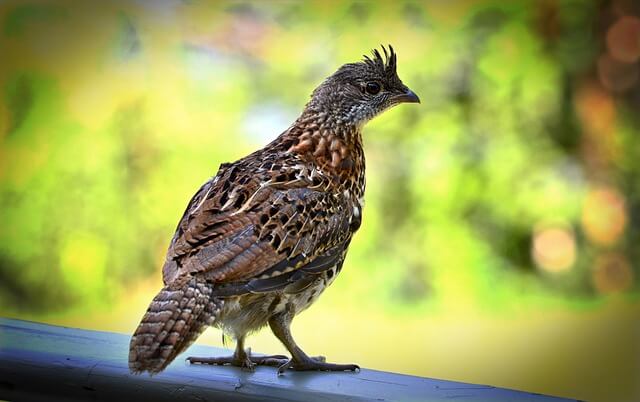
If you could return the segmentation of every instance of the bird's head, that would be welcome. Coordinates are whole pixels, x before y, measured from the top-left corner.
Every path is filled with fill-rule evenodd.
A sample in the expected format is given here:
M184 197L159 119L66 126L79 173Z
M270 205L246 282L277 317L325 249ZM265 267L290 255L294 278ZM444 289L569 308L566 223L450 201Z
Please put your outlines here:
M345 64L323 82L313 93L307 108L319 112L323 112L342 123L361 126L374 117L389 108L401 103L420 103L418 96L405 85L401 81L397 74L397 58L393 48L389 45L388 50L382 45L383 57L377 49L373 49L373 57L364 56L364 60L360 62Z

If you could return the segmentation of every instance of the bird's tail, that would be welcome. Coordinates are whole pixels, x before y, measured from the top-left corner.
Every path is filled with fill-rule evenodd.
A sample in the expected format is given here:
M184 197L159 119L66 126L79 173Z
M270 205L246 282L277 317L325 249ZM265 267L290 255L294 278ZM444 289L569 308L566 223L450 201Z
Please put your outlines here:
M130 341L129 364L130 371L135 374L147 371L152 374L162 371L176 356L187 348L208 326L213 324L219 314L223 304L223 300L211 297L214 285L192 278L190 280L166 286L155 296Z

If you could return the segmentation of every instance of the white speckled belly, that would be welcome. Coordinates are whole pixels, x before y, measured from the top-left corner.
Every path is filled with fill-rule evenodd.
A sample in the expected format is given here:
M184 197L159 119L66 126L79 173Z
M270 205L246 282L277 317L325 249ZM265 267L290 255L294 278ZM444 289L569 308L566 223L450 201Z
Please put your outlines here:
M320 295L335 279L340 270L342 264L340 263L321 273L306 289L295 293L288 293L284 290L280 290L266 293L248 294L226 298L222 311L215 325L230 335L236 338L258 330L268 324L269 317L282 312L289 308L296 315L314 303Z

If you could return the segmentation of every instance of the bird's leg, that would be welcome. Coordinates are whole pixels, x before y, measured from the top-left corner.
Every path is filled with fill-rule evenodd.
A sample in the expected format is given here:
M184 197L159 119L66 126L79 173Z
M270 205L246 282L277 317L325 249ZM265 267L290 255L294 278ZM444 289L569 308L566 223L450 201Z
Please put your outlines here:
M269 320L269 324L276 337L281 341L291 354L292 358L278 368L278 375L283 374L285 370L290 369L301 371L355 371L360 369L358 365L354 364L342 364L326 363L324 356L310 357L301 349L296 344L290 332L290 326L292 319L292 315L287 311L274 316Z
M281 355L261 355L255 356L251 354L250 348L244 350L244 344L245 336L240 336L237 340L236 348L233 355L221 357L188 357L187 360L191 363L218 365L231 365L247 369L252 371L256 365L261 365L278 367L287 362L288 360L287 356Z

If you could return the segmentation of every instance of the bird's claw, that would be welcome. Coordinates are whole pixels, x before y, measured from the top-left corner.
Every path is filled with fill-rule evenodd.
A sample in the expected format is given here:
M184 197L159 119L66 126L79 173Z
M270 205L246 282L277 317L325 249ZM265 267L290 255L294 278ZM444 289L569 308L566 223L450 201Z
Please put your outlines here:
M249 371L254 371L256 366L260 365L267 366L278 367L286 363L290 359L286 356L282 355L252 355L250 349L247 350L243 357L236 354L231 356L213 357L189 357L185 360L193 364L226 365L236 366Z
M297 361L293 359L290 359L285 363L278 367L278 376L283 375L288 368L296 371L349 371L360 372L360 367L355 364L343 364L327 363L325 356L318 356L316 357L310 357L301 361Z

